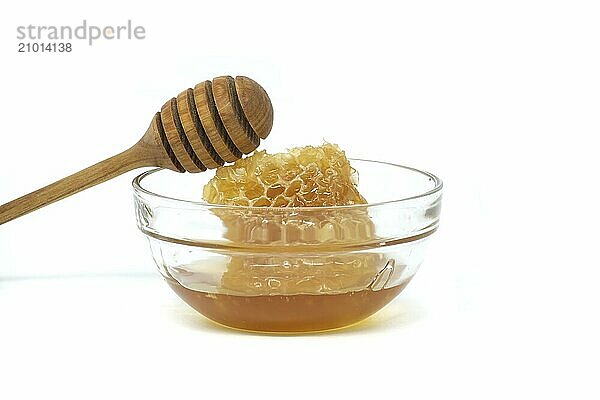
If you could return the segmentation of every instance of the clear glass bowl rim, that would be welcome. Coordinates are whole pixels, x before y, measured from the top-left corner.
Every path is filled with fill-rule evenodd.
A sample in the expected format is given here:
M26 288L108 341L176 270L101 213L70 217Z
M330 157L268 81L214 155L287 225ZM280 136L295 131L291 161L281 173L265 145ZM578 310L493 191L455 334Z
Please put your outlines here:
M293 207L267 207L271 210L280 211L288 211L292 210L305 211L319 211L346 209L362 209L369 207L391 204L399 204L428 196L441 191L443 187L443 181L432 173L415 168L387 162L356 158L349 158L350 161L356 161L380 164L408 170L419 173L433 180L435 184L433 188L423 193L405 198L396 199L364 204L347 205L343 206ZM175 198L156 193L144 188L142 183L143 179L150 175L164 170L164 168L154 168L140 174L133 179L132 184L135 192L144 194L152 197L182 204L189 205L222 209L264 211L265 207L234 205L226 205L209 203L202 201L193 201Z

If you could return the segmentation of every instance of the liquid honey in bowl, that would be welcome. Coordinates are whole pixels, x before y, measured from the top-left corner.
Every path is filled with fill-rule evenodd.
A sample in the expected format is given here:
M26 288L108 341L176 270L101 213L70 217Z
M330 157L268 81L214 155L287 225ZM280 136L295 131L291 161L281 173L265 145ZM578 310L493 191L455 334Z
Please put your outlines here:
M226 326L245 330L271 332L307 332L333 329L350 325L365 319L383 307L399 294L410 281L407 280L396 286L375 291L368 288L362 290L336 294L308 294L284 295L245 296L205 292L188 289L175 280L167 279L168 284L186 303L211 320Z

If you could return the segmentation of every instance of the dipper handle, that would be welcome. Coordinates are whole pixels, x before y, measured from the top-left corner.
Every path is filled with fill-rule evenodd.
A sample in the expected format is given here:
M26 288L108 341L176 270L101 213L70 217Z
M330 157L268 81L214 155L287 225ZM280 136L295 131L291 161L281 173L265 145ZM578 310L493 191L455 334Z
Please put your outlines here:
M36 210L40 208L120 175L136 168L143 166L131 157L131 155L135 148L131 148L119 154L109 158L96 164L28 194L18 198L0 206L0 225Z

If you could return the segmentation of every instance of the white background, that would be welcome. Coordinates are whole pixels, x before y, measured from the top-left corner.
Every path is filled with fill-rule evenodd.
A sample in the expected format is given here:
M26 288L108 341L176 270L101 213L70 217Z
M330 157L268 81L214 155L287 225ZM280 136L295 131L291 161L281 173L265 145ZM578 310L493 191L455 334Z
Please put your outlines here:
M423 267L406 291L380 314L353 329L325 335L278 337L242 334L213 327L176 298L159 279L143 237L135 228L130 190L133 172L0 227L0 398L132 398L218 395L222 398L340 398L347 395L395 398L598 398L599 345L598 174L597 137L600 133L600 11L594 1L477 1L361 2L265 2L261 1L131 2L107 0L100 2L17 2L0 15L0 105L2 120L0 143L0 204L128 148L142 135L153 115L168 98L201 81L219 75L249 75L266 88L275 107L274 129L263 148L274 150L326 140L340 144L350 156L380 159L429 170L445 180L442 222ZM147 29L145 41L98 41L92 46L76 41L70 54L17 54L17 25L79 25L84 18L94 25L120 25L130 19Z

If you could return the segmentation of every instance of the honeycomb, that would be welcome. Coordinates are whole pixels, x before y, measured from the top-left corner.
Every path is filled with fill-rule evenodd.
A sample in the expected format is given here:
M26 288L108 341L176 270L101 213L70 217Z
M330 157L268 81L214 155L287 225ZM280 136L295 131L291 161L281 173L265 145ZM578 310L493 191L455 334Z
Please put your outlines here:
M336 255L332 246L330 255L303 257L288 251L289 246L300 245L316 246L313 251L327 253L326 247L341 243L348 244L364 243L375 239L375 228L365 208L337 208L333 207L367 203L356 187L358 174L351 166L343 151L336 145L326 143L318 147L311 146L295 148L286 153L269 155L265 151L255 152L252 156L239 160L232 165L218 168L214 176L204 187L203 197L208 203L262 207L264 210L236 208L212 210L222 221L226 231L224 237L243 248L249 245L267 245L274 250L264 254L250 254L242 256L230 252L227 270L222 274L221 289L227 293L250 295L331 294L365 289L385 264L378 253ZM324 209L300 209L294 213L274 207L313 207L328 206Z
M270 155L263 151L255 152L252 156L238 160L232 165L218 168L214 176L204 187L203 197L208 203L249 206L293 207L334 206L360 204L367 204L366 200L361 196L356 187L356 172L351 166L343 151L337 145L326 143L318 147L310 146L294 148L287 153L281 153Z
M337 255L306 258L292 255L251 256L247 257L234 256L230 260L226 271L221 278L221 287L226 289L228 293L242 295L279 295L302 294L336 294L362 290L371 284L379 271L384 264L383 255L376 253L366 253L358 255Z

